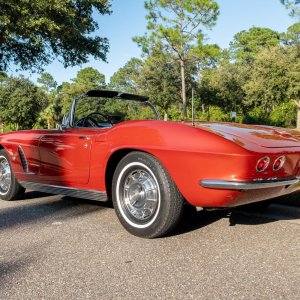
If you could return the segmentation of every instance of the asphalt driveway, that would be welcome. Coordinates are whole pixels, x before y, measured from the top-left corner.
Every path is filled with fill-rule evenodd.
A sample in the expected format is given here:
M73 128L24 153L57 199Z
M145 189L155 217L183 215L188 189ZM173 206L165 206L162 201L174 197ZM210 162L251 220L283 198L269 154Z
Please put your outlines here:
M35 192L27 193L26 199L14 202L0 202L0 299L184 299L300 299L300 226L297 222L273 219L262 215L258 216L240 211L202 211L197 213L187 209L184 217L176 232L165 238L150 240L137 238L127 233L118 222L113 209L109 205L59 196L51 196Z

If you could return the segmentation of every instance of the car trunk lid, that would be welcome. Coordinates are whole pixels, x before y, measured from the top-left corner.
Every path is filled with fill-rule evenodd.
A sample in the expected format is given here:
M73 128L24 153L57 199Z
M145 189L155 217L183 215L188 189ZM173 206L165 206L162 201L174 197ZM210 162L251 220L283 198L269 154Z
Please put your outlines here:
M250 142L266 148L279 148L296 147L300 147L300 132L293 130L269 126L251 125L231 123L199 123L195 126L222 135L229 135L233 136L242 140L246 140Z

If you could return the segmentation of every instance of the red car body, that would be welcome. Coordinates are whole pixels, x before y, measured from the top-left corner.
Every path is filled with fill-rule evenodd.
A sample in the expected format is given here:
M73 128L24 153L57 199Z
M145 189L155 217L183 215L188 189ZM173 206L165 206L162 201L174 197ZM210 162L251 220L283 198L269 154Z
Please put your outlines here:
M89 98L97 99L103 97L109 98L108 102L116 99L127 100L134 100L151 107L153 112L158 113L146 97L112 91L92 90L74 100L72 106L61 127L55 130L33 130L14 132L0 135L0 200L14 200L23 194L26 189L102 201L112 199L119 220L128 231L138 236L150 238L162 236L171 231L179 221L183 208L184 200L195 207L231 207L259 201L294 192L299 189L300 161L300 135L297 131L265 126L253 126L230 123L203 123L193 124L169 122L154 120L122 121L122 116L105 114L100 110L104 102L92 102Z
M300 134L296 131L260 126L252 126L229 123L205 123L192 126L187 124L158 121L125 121L111 128L70 128L62 130L34 130L14 132L0 135L0 147L4 148L9 155L14 174L19 182L26 187L35 189L34 183L43 184L47 186L75 188L79 191L99 192L99 200L106 200L110 194L112 174L119 160L128 153L135 150L148 153L157 158L169 173L184 197L191 205L205 207L222 207L235 206L258 201L274 197L294 191L298 186L300 147ZM249 183L261 185L255 188L224 189L202 186L201 182L207 180ZM256 170L258 160L266 156L270 157L270 163L267 169L261 173ZM274 171L272 166L275 160L283 154L286 158L286 162L280 170ZM22 163L22 155L26 158L27 170ZM285 183L278 186L274 183L280 181Z

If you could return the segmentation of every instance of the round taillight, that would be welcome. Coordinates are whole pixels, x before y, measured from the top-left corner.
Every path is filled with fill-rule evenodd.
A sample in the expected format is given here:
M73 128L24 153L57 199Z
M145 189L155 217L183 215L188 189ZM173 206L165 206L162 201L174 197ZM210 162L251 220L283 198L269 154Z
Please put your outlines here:
M259 159L256 166L256 170L259 172L261 172L265 170L266 170L267 166L268 167L270 160L270 158L268 157L264 157L260 159Z
M286 160L285 156L281 156L279 157L275 160L275 161L273 165L273 170L276 171L280 169L281 169L284 164Z

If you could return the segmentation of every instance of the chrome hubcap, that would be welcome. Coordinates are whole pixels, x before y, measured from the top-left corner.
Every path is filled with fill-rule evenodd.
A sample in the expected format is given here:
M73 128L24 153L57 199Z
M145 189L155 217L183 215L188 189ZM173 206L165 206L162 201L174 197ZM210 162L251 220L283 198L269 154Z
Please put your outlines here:
M159 192L158 188L154 179L147 171L142 169L138 169L130 172L125 178L124 183L123 196L125 207L128 213L136 219L144 221L151 218L155 213L158 205L159 197Z
M5 156L0 156L0 194L5 195L9 191L11 184L11 171L10 166L8 161Z

